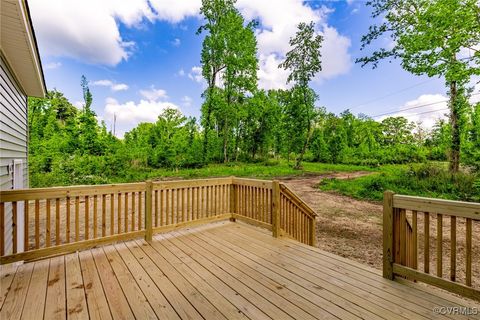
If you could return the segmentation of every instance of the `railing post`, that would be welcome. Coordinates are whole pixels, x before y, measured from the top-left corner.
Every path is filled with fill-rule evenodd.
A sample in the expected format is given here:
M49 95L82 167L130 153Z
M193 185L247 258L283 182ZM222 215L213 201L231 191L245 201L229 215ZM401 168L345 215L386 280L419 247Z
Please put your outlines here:
M236 203L237 201L236 196L235 179L232 175L231 179L230 192L230 213L232 214L232 218L231 216L230 221L235 222L236 220L234 216L234 215L236 212Z
M310 236L309 243L312 246L316 246L316 218L314 217L313 216L310 220L310 233L309 238Z
M383 212L383 277L388 279L393 280L394 277L393 272L393 261L394 263L393 254L393 197L394 193L390 191L384 191Z
M152 225L152 196L153 184L151 180L147 180L149 181L146 181L145 204L145 239L148 243L152 241L152 232L153 234Z
M275 180L273 181L272 190L272 227L273 237L279 237L280 235L280 188L279 181Z

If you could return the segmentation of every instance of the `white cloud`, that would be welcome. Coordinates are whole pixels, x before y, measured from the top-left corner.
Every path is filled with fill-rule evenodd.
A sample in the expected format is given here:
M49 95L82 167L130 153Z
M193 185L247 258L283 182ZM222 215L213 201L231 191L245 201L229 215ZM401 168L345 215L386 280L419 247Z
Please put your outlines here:
M176 75L180 76L181 77L185 76L186 74L183 68L181 69L180 69Z
M149 88L151 89L140 90L140 94L145 98L150 101L156 101L160 99L164 99L168 98L166 91L162 89L156 89L153 85Z
M139 102L129 101L122 104L113 98L107 98L105 103L104 114L107 119L112 119L115 115L117 127L117 136L122 137L125 132L132 129L142 122L156 122L159 116L165 109L170 108L180 109L174 104L169 102L145 100L140 100Z
M444 119L446 118L445 114L449 111L444 109L448 108L447 97L441 94L423 94L417 98L409 101L399 108L399 110L409 109L411 110L400 111L397 113L385 116L378 119L380 121L390 116L402 116L406 118L411 122L421 122L423 127L429 129L433 128L438 119Z
M201 0L150 0L150 4L156 12L158 19L165 20L172 23L177 23L181 21L186 18L191 17L198 16L201 5Z
M204 79L202 75L202 68L199 66L196 66L192 67L190 72L188 73L188 77L192 80L199 83L204 83Z
M128 90L129 86L127 84L121 83L116 83L110 80L102 79L103 80L98 80L90 82L93 86L103 86L108 87L113 91L123 91Z
M60 62L49 62L51 63L47 63L44 67L46 69L56 69L62 66L62 63Z
M182 105L185 107L190 107L193 101L189 96L184 96L183 98L182 96L181 102L182 100Z
M126 1L110 0L51 0L47 1L41 0L29 0L34 25L42 53L51 56L62 56L72 58L82 62L114 66L123 61L128 59L135 47L135 43L122 38L119 29L119 22L128 27L140 27L143 21L165 20L174 24L188 17L198 15L201 4L201 0L130 0Z
M172 42L172 45L175 47L179 47L181 44L181 40L179 38L175 38Z
M273 6L269 1L247 0L238 0L237 6L247 20L257 19L260 23L260 27L256 31L257 35L259 54L259 85L264 89L277 88L287 88L286 79L289 73L278 69L278 64L282 62L286 53L291 49L288 41L296 32L299 22L316 22L317 31L325 37L322 47L322 70L317 78L318 81L331 78L348 72L352 65L352 59L348 51L351 44L350 39L339 34L337 30L326 23L326 19L331 10L323 6L319 8L314 9L301 0L277 0Z

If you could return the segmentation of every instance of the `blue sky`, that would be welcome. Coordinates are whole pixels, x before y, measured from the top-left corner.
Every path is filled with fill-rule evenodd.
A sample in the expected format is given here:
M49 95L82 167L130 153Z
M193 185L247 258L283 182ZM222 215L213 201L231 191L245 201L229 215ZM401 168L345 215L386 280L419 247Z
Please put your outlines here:
M106 0L102 1L86 0L29 0L32 18L38 41L48 88L63 91L71 102L80 107L82 100L80 77L86 75L94 98L93 107L99 118L105 120L109 129L115 113L117 117L117 135L121 136L140 122L153 121L166 106L176 106L186 115L199 117L204 84L199 73L202 37L195 34L202 21L198 13L201 0ZM259 52L259 86L263 88L285 88L286 73L277 68L288 48L289 37L294 34L296 25L302 21L316 21L318 31L325 36L322 52L324 69L311 85L320 96L318 103L336 114L350 107L354 113L364 113L371 116L400 110L406 107L429 104L429 106L399 113L414 121L423 121L428 127L446 111L442 111L419 115L415 113L445 109L445 89L442 80L413 76L402 70L398 61L382 63L378 69L362 68L353 61L363 54L360 50L360 39L371 23L370 10L363 1L321 1L279 0L274 2L265 0L237 0L237 6L246 19L257 19L260 23L257 32ZM376 46L390 46L389 39L381 39Z

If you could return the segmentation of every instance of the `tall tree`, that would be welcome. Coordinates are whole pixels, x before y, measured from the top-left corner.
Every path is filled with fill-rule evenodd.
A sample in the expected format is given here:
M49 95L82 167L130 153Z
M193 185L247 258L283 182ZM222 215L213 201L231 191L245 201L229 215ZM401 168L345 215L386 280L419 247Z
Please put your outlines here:
M371 64L375 68L380 60L400 58L402 67L413 74L442 77L444 79L449 92L450 122L452 136L450 150L450 170L454 173L459 171L461 136L460 119L464 110L464 97L466 93L466 87L472 75L480 75L480 52L478 48L480 41L480 8L477 0L371 0L366 3L373 8L372 18L382 18L380 24L372 25L366 35L362 37L362 48L366 47L376 40L389 36L393 42L392 48L388 49L384 48L374 51L371 55L357 59L362 65ZM465 51L474 52L465 56Z
M303 146L296 160L295 168L300 168L305 153L308 147L312 133L313 122L315 115L315 108L314 104L317 97L313 90L309 89L309 84L312 79L321 69L321 53L320 51L323 37L315 32L315 25L313 21L309 23L300 23L295 36L290 39L289 43L292 48L286 55L285 61L280 64L279 67L290 71L287 81L287 83L293 82L294 86L292 90L294 96L299 93L301 97L301 103L299 107L302 108L302 115L304 126L299 127L302 136L304 136Z

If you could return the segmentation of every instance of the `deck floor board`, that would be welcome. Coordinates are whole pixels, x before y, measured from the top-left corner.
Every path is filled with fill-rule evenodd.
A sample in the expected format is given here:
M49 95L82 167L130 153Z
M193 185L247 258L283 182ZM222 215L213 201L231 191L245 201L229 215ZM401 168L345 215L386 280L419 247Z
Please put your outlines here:
M142 239L120 242L80 252L22 264L0 266L0 319L243 319L440 319L480 319L480 314L467 317L440 315L433 312L434 307L478 306L474 303L441 291L405 281L390 281L382 278L379 271L342 257L287 239L276 239L267 231L240 223L222 222L155 235L152 242L148 243Z

